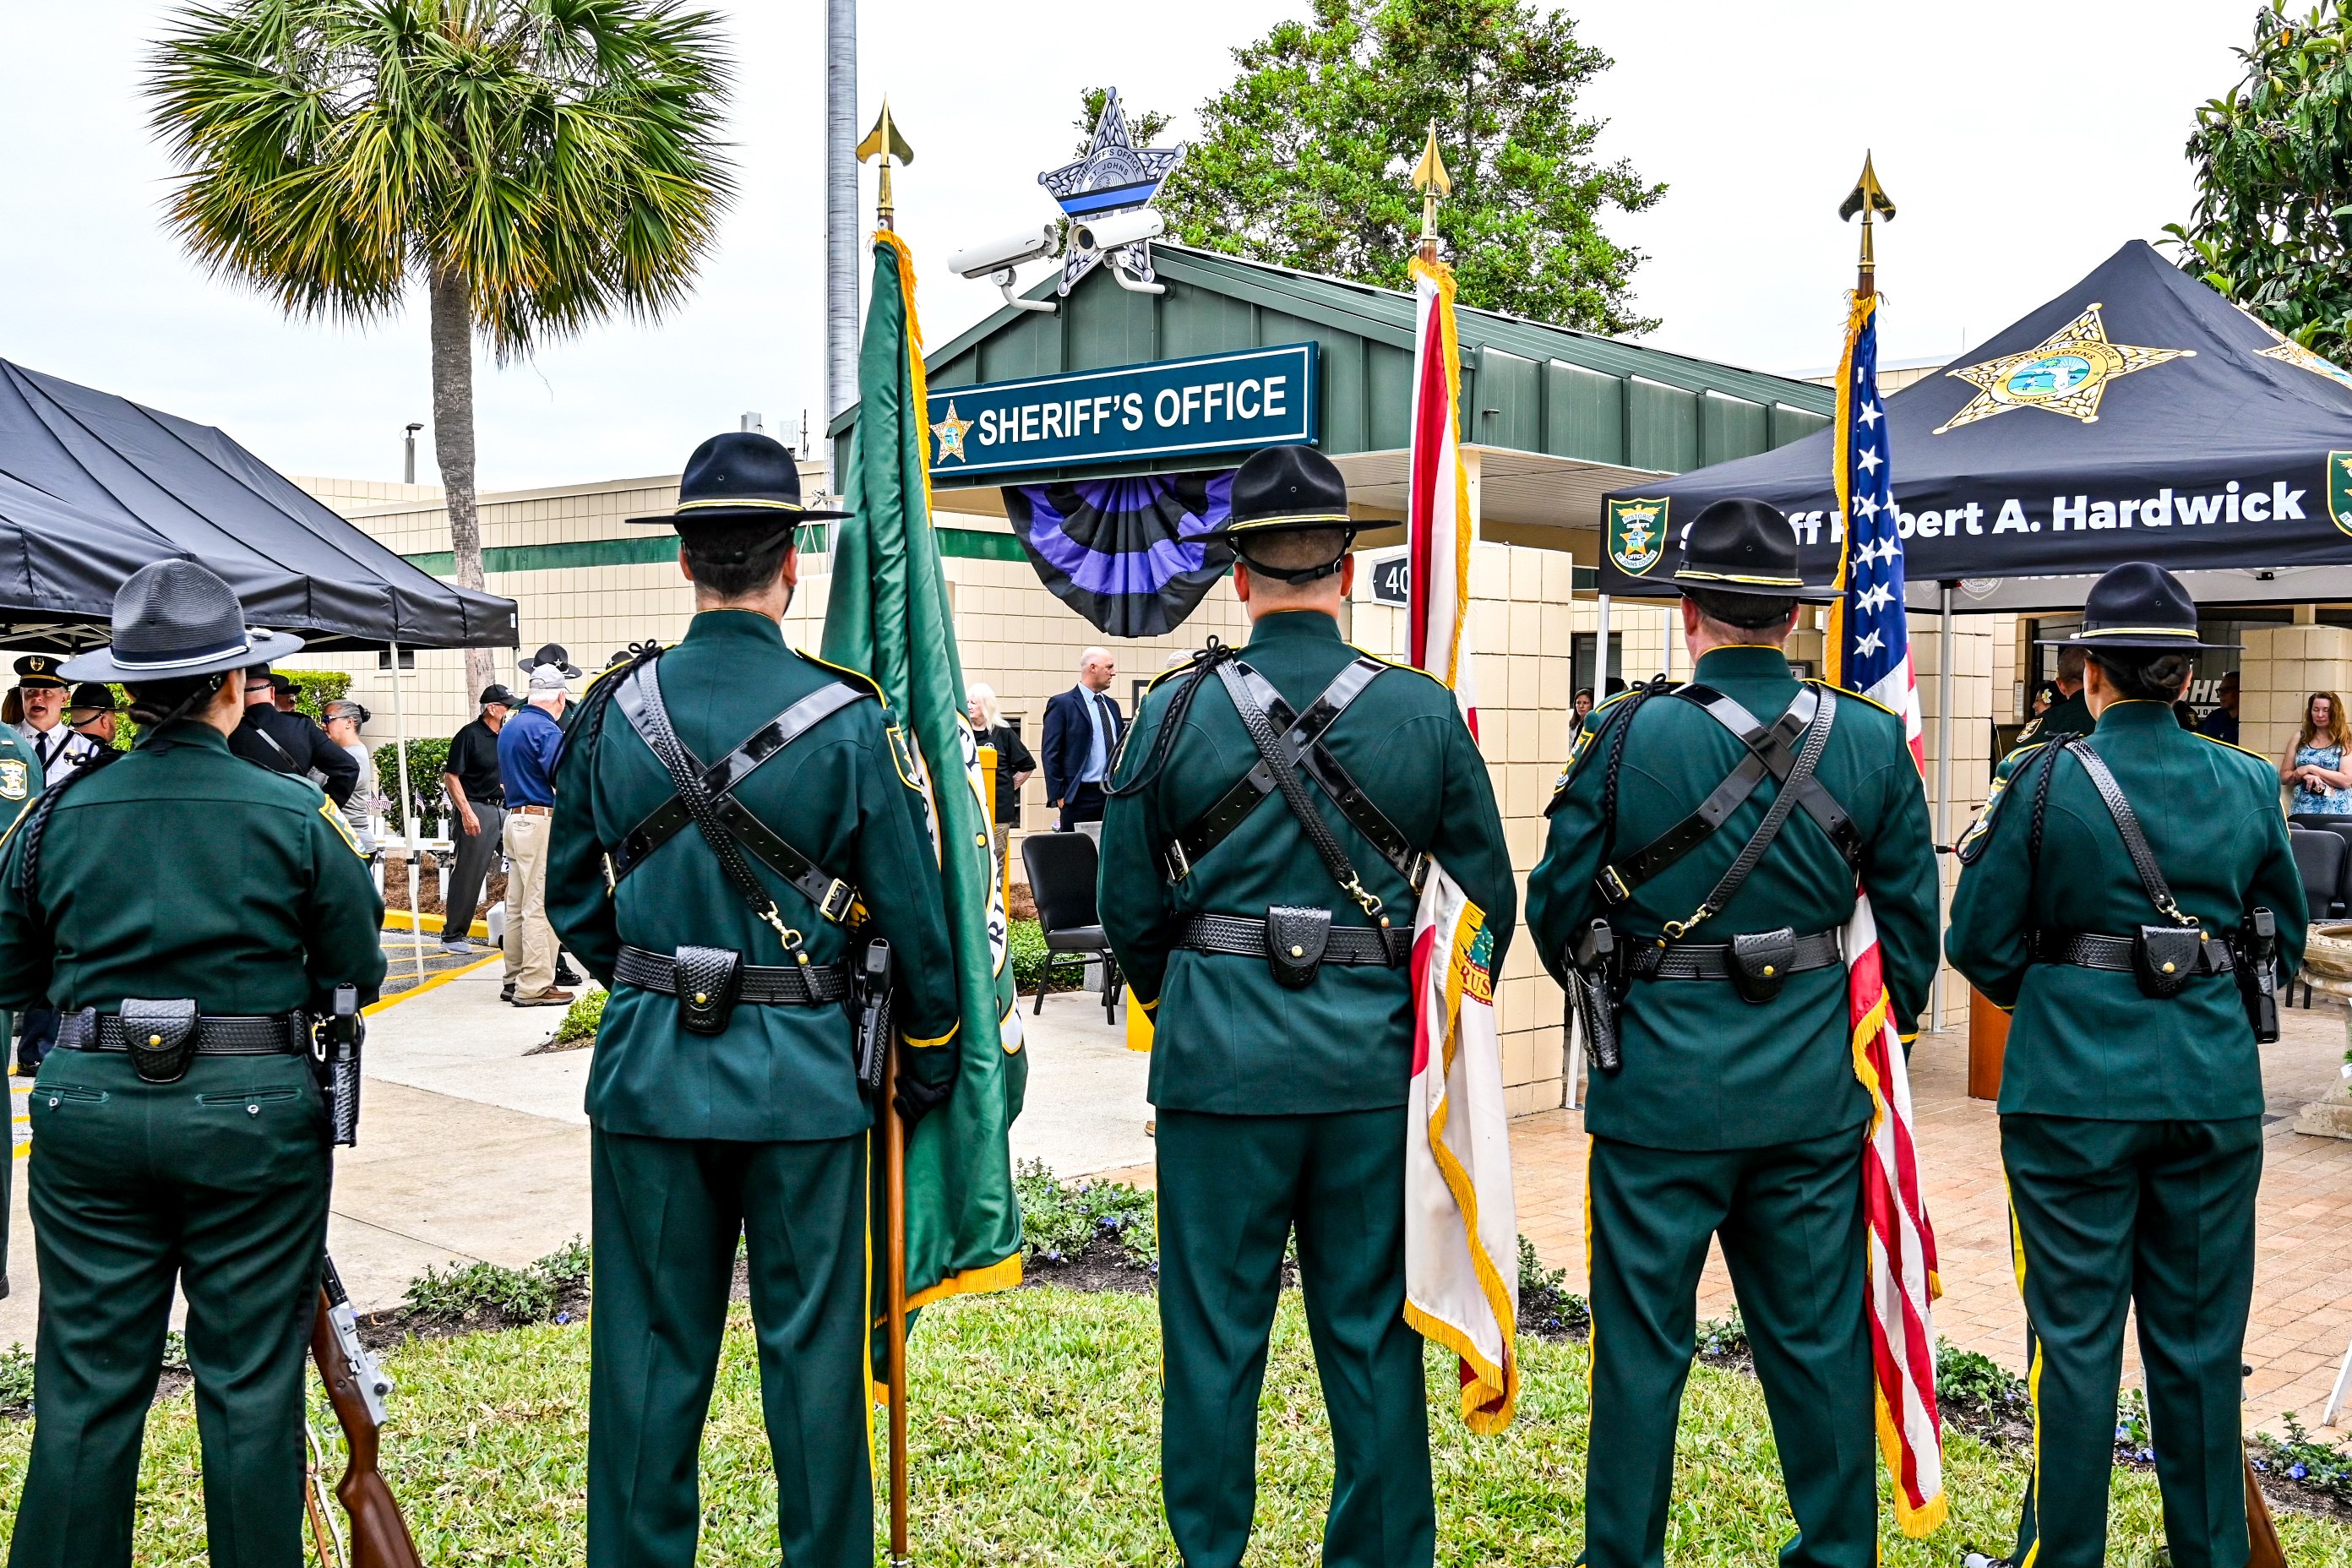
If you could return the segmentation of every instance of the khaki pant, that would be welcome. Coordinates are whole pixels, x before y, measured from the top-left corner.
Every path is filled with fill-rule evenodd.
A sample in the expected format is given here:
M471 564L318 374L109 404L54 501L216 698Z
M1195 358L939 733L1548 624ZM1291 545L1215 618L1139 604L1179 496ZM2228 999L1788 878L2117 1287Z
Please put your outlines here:
M510 866L505 904L505 973L517 996L534 995L552 986L559 946L545 912L547 854L551 816L536 813L510 809L503 825L505 850Z

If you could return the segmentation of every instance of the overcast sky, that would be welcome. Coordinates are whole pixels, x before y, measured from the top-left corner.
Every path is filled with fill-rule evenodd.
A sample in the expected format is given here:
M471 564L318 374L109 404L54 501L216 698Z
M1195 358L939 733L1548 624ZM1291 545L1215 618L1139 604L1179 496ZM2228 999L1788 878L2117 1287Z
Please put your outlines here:
M2182 149L2196 105L2231 84L2254 6L2210 0L1980 0L1968 7L1821 0L1577 0L1580 35L1617 60L1583 102L1611 122L1601 146L1672 189L1653 212L1609 226L1649 256L1634 278L1641 310L1664 321L1652 341L1682 352L1788 373L1834 362L1855 237L1834 216L1868 146L1901 214L1879 243L1887 358L1949 357L2063 289L2121 244L2187 216L2192 196ZM171 8L150 0L0 6L0 142L8 152L0 216L0 357L219 425L285 472L398 479L402 426L430 416L422 306L372 328L299 321L193 267L156 221L170 169L147 132L138 89L146 48ZM756 408L774 431L821 419L822 8L817 0L725 4L740 79L732 128L744 187L691 304L655 326L618 323L478 379L481 480L490 489L677 470L695 442ZM902 229L916 248L927 336L940 343L988 311L995 291L946 273L951 250L1054 215L1034 174L1072 156L1078 90L1115 83L1130 106L1178 111L1177 136L1192 129L1192 109L1232 77L1229 49L1304 4L1246 0L1042 7L867 0L861 11L861 124L887 92L918 159L898 182Z

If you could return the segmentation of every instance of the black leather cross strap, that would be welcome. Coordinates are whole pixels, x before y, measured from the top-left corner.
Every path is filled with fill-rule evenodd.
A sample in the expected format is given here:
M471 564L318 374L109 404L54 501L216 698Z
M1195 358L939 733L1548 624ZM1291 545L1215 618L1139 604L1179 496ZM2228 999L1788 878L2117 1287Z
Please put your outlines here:
M1247 669L1236 659L1216 665L1216 671L1260 757L1291 812L1339 887L1372 919L1385 922L1381 899L1365 887L1337 837L1315 808L1293 761L1282 751L1280 739L1266 710L1249 684Z
M1353 659L1306 709L1296 716L1272 683L1243 663L1234 664L1252 696L1265 710L1271 724L1282 730L1278 743L1283 755L1314 779L1350 823L1417 893L1425 880L1429 858L1415 848L1331 753L1322 739L1339 717L1389 666L1367 656ZM1263 759L1162 850L1163 868L1170 883L1180 881L1278 787L1267 761Z
M2072 736L2060 742L2061 748L2073 755L2083 767L2107 808L2147 897L2165 918L2184 928L2200 923L2180 910L2128 800L2110 770L2085 736Z
M767 966L745 965L740 970L736 1002L777 1005L816 1006L845 1003L851 994L850 973L846 963L811 963L801 965ZM624 944L614 968L616 982L672 997L678 994L677 957Z
M196 1021L194 1051L199 1055L260 1056L285 1054L306 1055L310 1047L309 1016L299 1011L277 1016L205 1016ZM126 1052L132 1048L131 1037L119 1016L85 1009L61 1016L57 1043L60 1047L85 1051Z
M1179 925L1176 946L1191 951L1219 955L1266 958L1268 925L1264 919L1202 913L1186 916ZM1321 962L1347 965L1402 967L1410 957L1410 935L1392 927L1374 928L1333 925L1329 928Z
M1787 709L1768 726L1733 699L1706 686L1692 682L1664 694L1696 704L1742 742L1747 752L1738 766L1691 813L1634 852L1602 867L1594 882L1604 906L1618 907L1629 901L1634 889L1665 870L1716 831L1769 774L1826 834L1850 867L1859 868L1860 837L1846 811L1810 773L1791 785L1800 741L1824 702L1833 709L1836 699L1830 689L1803 685Z
M2072 965L2094 969L2135 973L2135 939L2106 934L2038 929L2032 933L2030 947L2032 963ZM2195 973L2208 975L2232 973L2236 965L2229 942L2207 936L2200 947L2200 962Z
M847 682L835 681L800 700L718 763L705 766L674 732L662 700L655 659L640 665L625 679L612 699L670 773L678 792L631 828L612 856L615 881L626 876L696 817L692 798L698 794L710 818L704 836L748 903L766 919L773 908L757 879L730 850L740 846L807 899L825 920L839 923L858 898L852 885L827 871L762 823L732 793L753 771L824 719L870 694Z
M1664 946L1654 942L1634 947L1629 958L1628 970L1635 978L1664 981L1727 981L1733 977L1731 943L1684 943ZM1786 973L1799 973L1843 965L1842 932L1830 930L1796 936L1792 957L1786 966Z

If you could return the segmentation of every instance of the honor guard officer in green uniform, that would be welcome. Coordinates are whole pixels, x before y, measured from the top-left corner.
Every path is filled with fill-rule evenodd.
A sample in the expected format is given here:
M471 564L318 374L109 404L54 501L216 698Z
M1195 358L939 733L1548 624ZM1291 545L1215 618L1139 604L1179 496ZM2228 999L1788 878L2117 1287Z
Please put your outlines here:
M37 795L44 784L43 772L33 749L11 725L0 724L0 834L15 824ZM13 1211L14 1161L13 1156L0 1169L0 1298L5 1298L9 1289L5 1263ZM16 1016L0 1008L0 1075L5 1072L8 1042L12 1035ZM22 1069L19 1076L34 1076L31 1069Z
M1259 1396L1286 1238L1296 1230L1300 1279L1336 1448L1335 1485L1320 1558L1330 1568L1418 1568L1433 1560L1433 1519L1421 1337L1402 1321L1405 1109L1413 1039L1407 955L1417 889L1433 857L1486 913L1498 971L1516 919L1516 889L1486 768L1449 690L1423 674L1364 655L1341 640L1338 618L1353 578L1345 480L1311 448L1285 446L1255 453L1234 477L1231 519L1213 533L1230 542L1253 635L1240 652L1218 647L1155 682L1128 738L1104 817L1099 900L1105 931L1139 1003L1152 1012L1164 1383L1162 1484L1169 1525L1186 1568L1233 1568L1244 1559L1253 1512Z
M702 444L687 464L676 513L632 521L676 526L698 609L683 641L609 669L588 693L558 766L546 909L563 942L610 990L590 1072L594 1252L587 1558L590 1568L684 1568L694 1561L700 1517L697 1471L738 1248L744 1237L783 1561L795 1568L868 1568L874 1553L868 1436L868 1132L876 1110L863 1092L850 973L877 936L896 958L898 1026L906 1040L900 1102L912 1114L943 1096L954 1071L954 974L923 798L901 772L883 701L871 681L789 648L780 625L799 578L794 531L803 521L845 514L803 510L793 456L767 436L731 432Z
M2264 1102L2257 1036L2277 1037L2262 983L2273 959L2289 973L2301 960L2307 911L2269 760L2179 728L2170 707L2191 673L2200 641L2196 606L2178 582L2154 564L2118 565L2094 586L2071 647L2087 650L2092 733L2028 752L1958 847L1963 865L1947 942L1952 963L1993 1003L2012 1011L1999 1104L2019 1279L2028 1315L2037 1463L2023 1502L2014 1562L2038 1568L2089 1568L2102 1561L2126 1309L2136 1306L2170 1560L2179 1568L2241 1568L2248 1557L2240 1361L2251 1296Z
M2021 731L2018 748L2012 749L2011 757L2028 744L2051 742L2064 736L2091 733L2095 721L2086 699L2084 683L2087 655L2081 647L2061 643L2058 653L2057 696L2043 712L2033 717Z
M128 1568L142 1435L158 1377L175 1283L187 1299L186 1348L195 1384L210 1562L218 1568L294 1568L303 1561L304 1368L320 1277L330 1178L330 1122L310 1058L311 1026L341 984L373 1001L383 976L382 903L346 830L317 789L236 758L226 738L243 718L244 667L296 651L299 638L247 629L232 589L203 565L172 559L139 570L115 596L111 647L67 662L67 678L123 682L144 733L140 745L52 785L0 848L0 1006L54 996L64 1019L31 1093L30 1205L42 1298L36 1364L37 1426L10 1552L10 1568Z
M1907 1039L1936 967L1937 874L1922 784L1899 718L1863 697L1793 678L1782 648L1802 600L1794 535L1783 514L1761 501L1734 498L1708 506L1689 526L1676 584L1695 678L1677 689L1653 682L1605 705L1552 804L1547 854L1530 879L1528 923L1546 963L1580 1002L1593 1068L1586 1108L1592 1375L1584 1558L1596 1568L1658 1568L1664 1558L1678 1406L1694 1352L1696 1290L1711 1237L1720 1240L1764 1388L1798 1534L1780 1554L1787 1568L1867 1568L1876 1561L1876 1454L1872 1355L1863 1295L1865 1268L1862 1160L1872 1100L1854 1075L1842 929L1853 913L1857 880L1871 897L1894 1015Z

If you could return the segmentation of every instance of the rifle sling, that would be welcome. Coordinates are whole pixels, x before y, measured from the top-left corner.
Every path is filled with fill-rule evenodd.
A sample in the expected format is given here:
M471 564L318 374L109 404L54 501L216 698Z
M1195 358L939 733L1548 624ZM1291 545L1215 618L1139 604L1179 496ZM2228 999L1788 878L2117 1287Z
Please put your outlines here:
M1659 875L1711 836L1750 796L1769 773L1782 789L1790 788L1799 742L1824 700L1834 702L1826 689L1803 685L1787 709L1769 727L1729 696L1694 681L1664 694L1696 705L1740 741L1747 752L1738 766L1690 814L1622 860L1603 865L1594 882L1603 903L1613 908L1628 902L1634 889ZM1859 864L1860 837L1844 809L1809 772L1793 785L1795 800L1825 833L1851 868Z
M1250 693L1280 732L1279 755L1314 779L1347 819L1417 893L1426 877L1427 857L1416 850L1329 751L1323 739L1336 721L1388 666L1367 656L1352 660L1302 712L1296 714L1268 680L1244 665L1236 665ZM1171 883L1182 880L1197 863L1241 825L1278 787L1267 761L1263 758L1162 851L1163 868Z
M761 821L734 795L735 789L759 767L824 720L868 694L847 682L834 681L796 701L759 731L717 763L705 766L666 721L656 724L653 714L662 702L652 661L629 674L612 699L675 779L681 765L697 773L712 801L718 824L741 847L812 902L824 918L838 923L858 897L854 887L829 873ZM616 884L694 819L681 794L675 794L627 832L610 856ZM652 731L666 730L672 758Z

